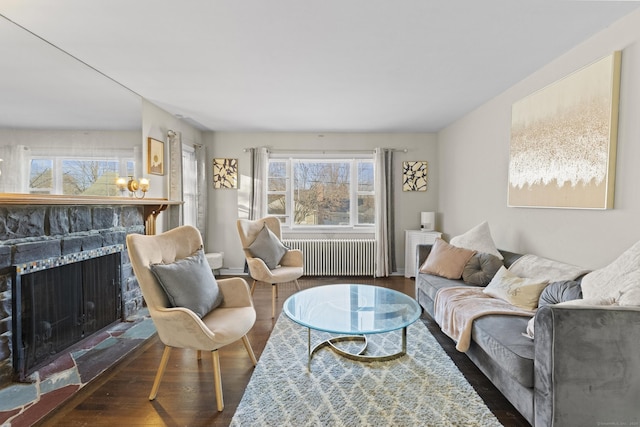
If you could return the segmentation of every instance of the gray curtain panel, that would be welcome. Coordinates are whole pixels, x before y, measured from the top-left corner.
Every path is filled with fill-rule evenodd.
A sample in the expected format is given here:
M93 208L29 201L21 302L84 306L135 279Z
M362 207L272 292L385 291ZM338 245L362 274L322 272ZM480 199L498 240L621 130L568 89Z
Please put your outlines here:
M377 148L375 152L375 161L376 211L376 264L375 273L376 277L385 277L398 270L397 269L395 258L395 222L393 206L394 206L393 167L393 150L389 149Z
M259 147L255 148L251 148L252 187L250 194L249 215L248 219L253 220L260 219L266 215L265 208L267 203L266 200L266 184L268 168L268 151L266 147Z

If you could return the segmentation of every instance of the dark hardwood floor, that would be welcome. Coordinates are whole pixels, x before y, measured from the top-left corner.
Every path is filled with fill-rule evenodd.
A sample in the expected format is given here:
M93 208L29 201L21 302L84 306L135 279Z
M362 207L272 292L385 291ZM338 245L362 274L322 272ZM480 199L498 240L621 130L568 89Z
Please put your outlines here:
M41 426L210 426L228 426L253 372L251 364L241 341L220 349L220 358L225 406L222 412L216 411L211 355L204 352L201 361L196 361L196 351L174 349L156 400L149 402L148 397L163 350L163 344L154 336L132 354L81 390L76 395L41 422ZM425 315L424 322L502 424L509 427L530 426L527 422L497 390L465 355L456 351L452 341L440 332L438 326ZM275 322L271 317L271 291L269 285L258 284L254 296L257 315L256 324L248 335L257 358L261 355ZM367 283L394 289L414 296L414 280L394 276L382 279L362 278L305 278L299 281L302 288L337 283ZM279 285L278 316L285 299L296 290L293 284Z

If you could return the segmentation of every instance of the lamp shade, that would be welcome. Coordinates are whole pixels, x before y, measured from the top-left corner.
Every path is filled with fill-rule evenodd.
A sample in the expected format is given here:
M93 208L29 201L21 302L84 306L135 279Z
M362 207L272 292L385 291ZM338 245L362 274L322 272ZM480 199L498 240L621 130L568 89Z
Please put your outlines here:
M431 231L435 229L435 212L421 212L420 217L421 229L424 231Z

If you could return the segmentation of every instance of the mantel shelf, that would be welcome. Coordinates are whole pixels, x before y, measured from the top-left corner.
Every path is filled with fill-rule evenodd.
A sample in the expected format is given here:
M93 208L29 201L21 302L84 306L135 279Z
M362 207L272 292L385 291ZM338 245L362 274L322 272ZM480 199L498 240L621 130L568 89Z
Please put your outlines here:
M142 206L144 211L145 225L145 230L146 234L155 234L156 230L156 220L158 215L172 205L180 205L185 202L179 201L171 201L167 199L159 198L106 197L90 196L43 195L10 193L0 193L0 206L47 206L58 205L63 206L67 205L102 206Z
M79 196L55 195L43 195L8 193L0 193L0 205L116 205L134 205L138 206L179 205L184 203L181 201L171 201L167 199L159 198L104 197L94 196Z

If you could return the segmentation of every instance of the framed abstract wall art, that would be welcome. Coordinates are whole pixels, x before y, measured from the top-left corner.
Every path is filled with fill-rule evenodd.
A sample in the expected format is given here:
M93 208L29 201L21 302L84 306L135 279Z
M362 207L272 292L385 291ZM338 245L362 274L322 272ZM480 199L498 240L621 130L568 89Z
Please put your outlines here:
M403 161L403 181L402 187L403 191L427 191L427 170L428 166L426 161Z
M238 169L238 159L226 158L213 158L213 189L237 189Z
M508 205L512 207L547 207L589 209L613 209L620 79L620 51L614 53L512 104L512 115L508 184Z

